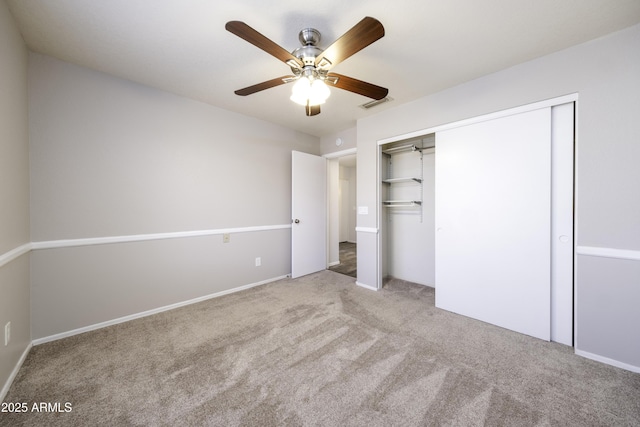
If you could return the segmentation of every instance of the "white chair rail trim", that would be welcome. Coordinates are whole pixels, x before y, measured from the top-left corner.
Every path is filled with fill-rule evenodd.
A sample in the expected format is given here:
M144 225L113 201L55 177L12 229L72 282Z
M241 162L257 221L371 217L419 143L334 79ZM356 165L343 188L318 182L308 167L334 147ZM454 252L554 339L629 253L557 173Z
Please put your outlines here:
M5 253L0 255L0 267L5 265L17 258L29 252L32 248L32 243L26 243Z
M640 251L636 250L632 250L611 248L600 247L582 246L577 246L576 251L577 255L582 255L602 257L611 258L631 260L640 261Z
M36 250L80 246L133 242L191 237L195 237L227 234L277 230L291 228L291 224L285 224L283 225L255 226L231 228L202 230L148 234L130 235L105 237L73 239L33 242L32 249Z
M33 250L51 249L60 248L108 244L180 238L206 236L236 233L241 233L267 231L286 229L290 229L292 224L282 224L278 225L256 226L230 228L188 231L162 233L129 235L102 237L70 239L32 242L26 243L3 254L0 254L0 268L21 256Z
M376 234L380 231L379 230L378 228L368 227L357 227L355 228L356 232L360 232Z

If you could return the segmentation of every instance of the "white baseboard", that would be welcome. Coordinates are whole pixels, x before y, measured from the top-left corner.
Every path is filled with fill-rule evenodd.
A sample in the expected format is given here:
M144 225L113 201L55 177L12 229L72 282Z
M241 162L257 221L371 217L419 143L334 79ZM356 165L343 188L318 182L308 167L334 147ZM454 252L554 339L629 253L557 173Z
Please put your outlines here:
M3 387L0 391L0 402L3 402L5 397L7 394L13 382L24 362L28 354L32 347L30 342L27 347L26 347L17 363Z
M335 262L331 262L327 265L330 267L337 266L335 265L340 265L340 261L333 261Z
M640 251L636 250L630 250L602 247L576 246L576 253L579 255L583 255L603 257L610 258L632 260L636 261L640 261Z
M378 291L378 289L379 288L375 287L361 283L361 282L356 281L356 285L364 288L370 290L374 291Z
M197 303L210 299L245 290L289 277L291 275L285 275L254 283L237 287L181 302L118 318L72 330L33 340L33 345L38 345L83 333L126 322L136 319L156 314L181 307Z
M635 366L599 355L576 349L575 350L575 354L583 357L603 363L623 369L636 373L640 373L640 366Z

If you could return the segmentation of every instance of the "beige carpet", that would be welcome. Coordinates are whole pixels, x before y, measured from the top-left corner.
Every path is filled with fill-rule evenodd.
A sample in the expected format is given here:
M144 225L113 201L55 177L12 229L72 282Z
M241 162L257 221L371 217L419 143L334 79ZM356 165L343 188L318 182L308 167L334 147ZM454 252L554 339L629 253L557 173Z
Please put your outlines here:
M535 339L434 308L434 289L393 280L380 293L358 288L351 277L327 271L294 280L289 279L164 313L34 347L25 362L7 396L5 402L55 402L72 404L72 412L0 414L0 426L123 426L127 425L368 426L458 425L463 426L640 426L640 375L575 356L571 348Z

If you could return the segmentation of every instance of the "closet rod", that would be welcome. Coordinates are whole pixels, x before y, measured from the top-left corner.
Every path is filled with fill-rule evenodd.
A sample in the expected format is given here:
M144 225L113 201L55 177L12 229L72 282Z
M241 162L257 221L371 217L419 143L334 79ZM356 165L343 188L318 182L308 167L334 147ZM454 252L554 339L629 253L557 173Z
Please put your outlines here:
M418 147L414 144L410 144L412 145L406 145L397 147L393 147L388 149L383 150L384 153L388 153L392 152L408 150L422 152L422 148Z
M414 200L386 200L388 201L383 201L383 205L386 207L407 207L420 206L422 205L422 201Z

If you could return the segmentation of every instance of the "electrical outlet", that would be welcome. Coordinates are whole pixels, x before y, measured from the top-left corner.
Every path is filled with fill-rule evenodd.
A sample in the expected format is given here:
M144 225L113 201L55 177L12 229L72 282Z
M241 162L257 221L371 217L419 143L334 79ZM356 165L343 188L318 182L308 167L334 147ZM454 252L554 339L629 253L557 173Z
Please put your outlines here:
M12 322L7 322L7 323L5 326L5 338L4 342L6 347L8 345L10 341L11 323Z
M260 257L256 257L255 260L255 266L257 267L261 266L261 259Z
M228 233L224 233L223 236L223 243L229 243L230 241L230 234Z

